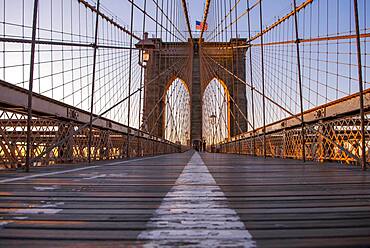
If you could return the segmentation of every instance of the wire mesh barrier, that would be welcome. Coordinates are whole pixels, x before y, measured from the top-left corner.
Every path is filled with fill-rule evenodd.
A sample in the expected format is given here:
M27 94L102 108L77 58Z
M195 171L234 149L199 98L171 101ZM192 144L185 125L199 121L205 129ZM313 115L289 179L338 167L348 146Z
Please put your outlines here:
M89 127L85 127L75 132L82 124L72 121L62 121L56 118L33 115L32 124L32 143L31 158L41 157L33 162L33 166L37 166L66 163L86 163L88 155ZM179 152L181 147L165 140L153 137L141 131L124 127L128 132L120 132L107 128L102 128L94 127L92 131L93 136L91 141L92 161L118 159L130 157L148 156L168 153ZM21 167L25 163L27 127L27 115L21 113L8 111L1 108L1 131L2 143L0 147L0 168L16 168ZM128 133L130 133L130 145L127 150L128 142ZM53 147L51 150L47 151L48 147ZM53 146L58 143L59 145Z
M342 162L350 164L357 164L361 162L362 152L359 143L361 136L361 131L359 124L361 120L359 115L354 115L330 120L321 120L315 123L306 125L305 139L305 159L323 162L328 161L333 161ZM303 159L302 140L302 130L299 126L295 128L283 129L266 134L266 155L272 157L299 159ZM260 156L264 156L264 146L260 134L255 137L243 138L237 139L228 143L220 144L219 148L220 152L253 155ZM367 139L366 146L366 150L370 149L368 139L369 135L367 130L366 135ZM366 156L368 163L370 157Z
M368 104L367 93L369 78L369 36L368 17L369 4L365 1L342 0L338 1L321 0L289 1L277 3L266 1L236 1L224 2L216 0L212 2L208 18L211 31L205 34L205 43L214 42L220 51L230 48L222 42L230 40L241 41L245 40L246 44L235 44L232 48L233 57L241 50L246 49L241 55L245 60L243 70L235 60L221 60L204 48L203 58L214 75L228 74L227 80L232 82L231 87L235 88L238 82L246 86L246 107L230 99L230 106L236 105L248 126L240 134L229 137L218 145L218 150L222 152L323 161L340 161L350 163L360 163L364 168L368 159L369 142L367 118ZM235 114L230 117L239 123L241 118L236 118ZM271 8L275 8L276 16L271 16ZM343 100L347 105L339 104Z

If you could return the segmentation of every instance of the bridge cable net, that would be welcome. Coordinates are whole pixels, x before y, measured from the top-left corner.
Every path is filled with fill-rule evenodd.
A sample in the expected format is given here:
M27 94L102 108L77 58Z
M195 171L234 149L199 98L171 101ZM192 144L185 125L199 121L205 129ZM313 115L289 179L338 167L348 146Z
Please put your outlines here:
M158 37L169 42L183 42L187 40L185 29L185 19L180 1L149 0L139 1L114 1L114 12L105 5L106 1L76 0L44 0L32 1L18 0L10 1L6 0L0 2L0 58L0 84L2 93L0 107L0 167L26 167L51 164L89 161L156 154L178 151L179 146L160 137L156 137L146 130L140 130L143 124L144 82L143 50L135 46L147 32L149 36ZM149 85L157 79L166 77L169 72L183 67L180 62L171 64L166 71L162 71L153 79L144 85ZM118 13L126 13L119 17ZM32 67L33 75L29 75Z
M189 145L190 123L190 97L189 90L184 82L181 79L177 78L171 83L166 93L165 102L165 138L175 143L184 145Z
M232 82L229 87L238 89L237 84L243 84L246 88L246 108L236 101L230 103L230 108L240 109L239 113L248 124L242 132L232 137L230 142L219 143L219 149L224 152L240 153L266 156L324 161L328 160L365 165L368 160L369 137L368 130L368 104L366 98L369 88L369 14L369 4L365 1L342 0L335 1L323 0L289 1L255 1L251 0L220 1L216 0L211 2L208 18L209 30L204 33L203 49L201 55L204 62L203 70L212 73L214 77L224 77L226 81ZM226 50L230 50L232 60L217 58ZM218 55L206 47L211 41L220 51ZM240 55L246 60L242 68L235 58Z
M226 86L217 79L213 79L206 88L203 97L203 116L202 114L203 122L203 135L207 144L212 147L221 142L228 141L230 137L229 127L230 123L230 115L229 106L230 96L228 92Z

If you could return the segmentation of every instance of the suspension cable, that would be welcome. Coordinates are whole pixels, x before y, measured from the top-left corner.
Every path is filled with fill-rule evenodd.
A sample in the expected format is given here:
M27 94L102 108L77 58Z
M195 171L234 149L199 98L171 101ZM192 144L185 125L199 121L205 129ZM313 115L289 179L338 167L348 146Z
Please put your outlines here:
M182 4L185 17L188 30L190 37L192 43L193 41L193 40L191 28L188 12L188 10L186 0L182 0Z

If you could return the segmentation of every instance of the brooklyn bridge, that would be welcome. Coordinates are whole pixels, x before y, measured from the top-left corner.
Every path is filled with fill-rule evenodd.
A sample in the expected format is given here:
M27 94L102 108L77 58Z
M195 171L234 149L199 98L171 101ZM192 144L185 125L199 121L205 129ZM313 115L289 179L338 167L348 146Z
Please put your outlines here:
M370 157L370 4L368 0L29 0L0 0L0 247L370 247L370 175L367 169Z

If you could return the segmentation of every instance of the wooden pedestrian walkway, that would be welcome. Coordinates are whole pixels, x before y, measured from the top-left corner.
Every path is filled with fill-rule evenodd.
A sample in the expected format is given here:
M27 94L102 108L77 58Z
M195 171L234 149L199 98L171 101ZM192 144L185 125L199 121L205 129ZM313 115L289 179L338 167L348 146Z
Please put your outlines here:
M0 171L0 247L223 247L370 247L370 173L337 164L318 164L311 162L303 163L297 160L267 159L235 155L190 152L121 161L106 161L89 166L85 165L54 166L33 169L29 174L12 171Z

